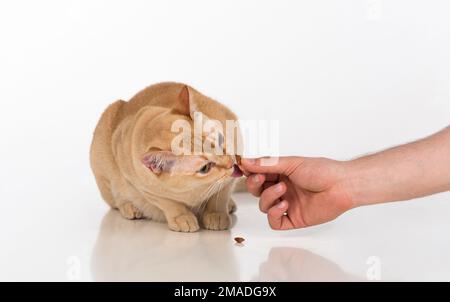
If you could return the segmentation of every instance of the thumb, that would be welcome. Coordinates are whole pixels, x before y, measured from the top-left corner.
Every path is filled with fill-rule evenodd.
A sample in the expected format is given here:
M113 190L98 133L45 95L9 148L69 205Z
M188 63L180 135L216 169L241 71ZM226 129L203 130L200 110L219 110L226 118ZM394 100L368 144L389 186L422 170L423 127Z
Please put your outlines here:
M264 158L250 159L242 159L241 163L243 168L246 172L267 174L271 173L276 174L281 174L288 175L292 173L295 169L303 163L304 158L300 157L262 157Z

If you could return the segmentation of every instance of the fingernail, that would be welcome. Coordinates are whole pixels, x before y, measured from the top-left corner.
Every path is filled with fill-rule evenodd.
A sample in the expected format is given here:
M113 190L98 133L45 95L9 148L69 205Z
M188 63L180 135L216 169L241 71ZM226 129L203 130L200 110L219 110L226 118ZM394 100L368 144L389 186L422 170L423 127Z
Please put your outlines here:
M274 187L275 192L279 192L278 193L282 192L284 188L283 189L283 184L281 183L277 183L279 184L275 185L275 189Z
M252 178L252 182L257 183L261 182L260 181L259 175L256 174L251 177Z
M279 202L276 206L276 207L281 209L286 207L286 201L283 201Z
M256 164L256 160L254 159L244 159L244 161L251 165L252 165Z

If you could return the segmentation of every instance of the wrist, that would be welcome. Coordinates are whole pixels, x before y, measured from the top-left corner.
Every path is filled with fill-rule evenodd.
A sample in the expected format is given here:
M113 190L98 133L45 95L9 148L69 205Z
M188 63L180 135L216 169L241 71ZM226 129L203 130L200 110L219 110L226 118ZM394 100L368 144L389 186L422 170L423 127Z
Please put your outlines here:
M361 206L370 204L375 203L376 197L376 186L373 185L377 182L376 178L372 175L377 173L371 170L366 164L357 159L343 162L344 172L345 170L345 179L343 183L346 192L350 201L351 207L354 208Z

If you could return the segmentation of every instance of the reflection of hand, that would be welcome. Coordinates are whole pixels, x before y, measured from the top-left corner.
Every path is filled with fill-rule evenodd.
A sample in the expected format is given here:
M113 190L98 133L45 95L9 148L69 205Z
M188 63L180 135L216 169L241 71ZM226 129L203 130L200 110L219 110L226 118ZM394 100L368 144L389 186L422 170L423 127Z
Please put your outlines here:
M350 275L345 272L336 264L322 257L305 250L297 248L278 247L271 250L267 261L261 264L259 274L259 281L357 281L357 278Z
M251 173L247 180L247 187L250 193L260 198L260 210L267 214L270 226L274 229L281 230L299 228L323 223L331 220L350 209L352 205L343 182L345 178L345 170L343 164L334 160L293 157L284 157L279 159L278 164L269 166L260 165L261 159L253 160L242 160L242 166L245 172Z

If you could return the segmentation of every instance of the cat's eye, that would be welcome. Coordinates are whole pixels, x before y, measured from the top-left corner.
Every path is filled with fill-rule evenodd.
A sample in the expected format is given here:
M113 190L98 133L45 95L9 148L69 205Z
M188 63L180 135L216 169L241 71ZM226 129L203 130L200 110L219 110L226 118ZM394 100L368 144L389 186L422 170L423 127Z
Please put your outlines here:
M214 163L210 162L206 164L201 167L197 172L201 174L207 174L211 169Z

